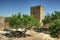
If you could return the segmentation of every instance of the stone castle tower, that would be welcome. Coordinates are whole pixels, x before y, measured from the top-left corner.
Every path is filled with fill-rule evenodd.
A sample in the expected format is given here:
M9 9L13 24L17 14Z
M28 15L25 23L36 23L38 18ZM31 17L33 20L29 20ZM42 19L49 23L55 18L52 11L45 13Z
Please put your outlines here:
M42 6L35 6L30 8L31 14L32 15L34 15L35 19L36 19L40 22L41 26L43 26L43 22L42 22L44 18L44 7Z

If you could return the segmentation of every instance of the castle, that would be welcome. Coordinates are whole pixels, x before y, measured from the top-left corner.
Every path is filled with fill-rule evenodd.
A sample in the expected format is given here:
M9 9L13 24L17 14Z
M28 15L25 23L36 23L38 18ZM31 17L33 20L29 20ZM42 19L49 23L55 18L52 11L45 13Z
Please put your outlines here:
M30 8L31 14L32 15L34 15L35 19L37 19L41 25L42 26L43 26L43 22L42 22L44 18L44 7L42 6L35 6Z
M42 6L35 6L30 8L31 15L34 15L35 19L37 19L42 27L43 23L44 22L42 22L44 18L44 7ZM6 28L9 28L9 24L6 20L5 22L6 18L7 17L0 17L0 30L2 30Z

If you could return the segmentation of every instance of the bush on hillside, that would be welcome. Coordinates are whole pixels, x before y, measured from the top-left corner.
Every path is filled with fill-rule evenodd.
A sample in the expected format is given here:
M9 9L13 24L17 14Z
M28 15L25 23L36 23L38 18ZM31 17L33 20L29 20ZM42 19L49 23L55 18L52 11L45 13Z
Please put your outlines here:
M58 19L56 20L51 23L50 22L49 32L50 30L50 35L53 37L59 38L60 36L60 19Z

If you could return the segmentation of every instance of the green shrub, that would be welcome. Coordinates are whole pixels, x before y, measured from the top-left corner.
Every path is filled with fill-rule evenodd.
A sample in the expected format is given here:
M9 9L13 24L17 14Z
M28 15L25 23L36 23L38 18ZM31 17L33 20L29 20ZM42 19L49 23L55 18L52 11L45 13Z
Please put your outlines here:
M51 23L50 22L49 32L50 30L50 35L53 37L59 38L60 36L60 19L58 19L56 20Z

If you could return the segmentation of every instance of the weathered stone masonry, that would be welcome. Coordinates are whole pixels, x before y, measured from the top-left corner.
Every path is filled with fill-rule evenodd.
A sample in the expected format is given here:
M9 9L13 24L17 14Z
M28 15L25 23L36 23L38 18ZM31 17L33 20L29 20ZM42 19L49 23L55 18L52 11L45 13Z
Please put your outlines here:
M4 25L5 21L4 23L5 19L4 17L0 17L0 30L3 30L4 29Z
M34 15L35 19L36 19L40 22L41 26L43 26L43 22L42 22L44 18L44 7L42 6L35 6L30 8L31 14L32 15Z

